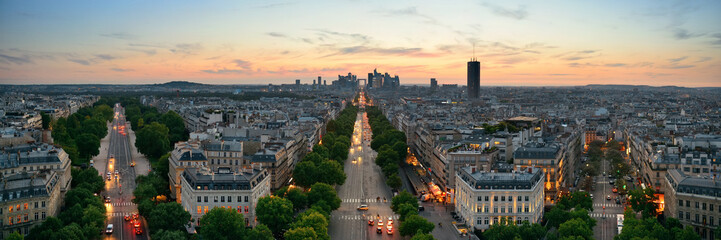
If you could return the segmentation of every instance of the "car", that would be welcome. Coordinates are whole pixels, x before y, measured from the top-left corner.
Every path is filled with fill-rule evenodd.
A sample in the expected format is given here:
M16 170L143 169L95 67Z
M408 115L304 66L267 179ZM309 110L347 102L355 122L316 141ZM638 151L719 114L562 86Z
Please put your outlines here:
M617 193L618 192L617 188L613 188L612 191L613 193Z
M111 201L110 197L108 196L106 196L105 199L105 203L110 203Z
M128 214L124 215L124 219L125 221L129 221L131 219L130 215L126 215Z
M113 230L113 224L108 224L105 231L106 234L112 234Z
M137 235L141 235L142 233L142 229L140 228L135 228L135 234Z
M116 174L114 175L116 175L120 174L119 173L118 169L117 171L116 169L114 173Z
M616 199L615 203L616 201L616 204L621 204L621 203L620 199Z
M611 196L609 195L608 194L606 199L609 201L611 200Z
M589 194L591 199L595 198L593 196L593 194Z
M614 185L615 183L615 181L614 180L610 180L609 183L610 185Z
M138 214L137 213L133 213L132 216L133 219L138 219Z
M368 220L368 225L370 226L374 226L374 220L370 219L372 220Z
M376 231L378 234L382 234L383 230L382 231L382 227L377 227Z
M140 221L139 220L135 220L133 223L133 225L135 228L139 228L140 226Z
M389 225L387 228L387 234L391 235L393 234L393 230L392 226Z
M387 223L389 227L390 226L394 223L393 222L392 217L388 217Z
M133 161L132 161L130 165L132 167L134 167L136 163Z
M421 212L419 211L424 211L425 210L424 206L418 206L418 211Z
M367 211L369 209L367 205L360 205L357 209L361 211Z
M382 219L379 219L378 222L378 226L383 226L384 224Z
M606 172L604 172L603 171L602 176L606 176Z

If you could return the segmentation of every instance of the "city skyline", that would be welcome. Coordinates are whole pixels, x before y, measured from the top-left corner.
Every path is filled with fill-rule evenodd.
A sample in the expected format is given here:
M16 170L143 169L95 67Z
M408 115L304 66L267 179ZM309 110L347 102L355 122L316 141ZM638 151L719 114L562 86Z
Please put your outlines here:
M672 2L553 2L549 4L526 2L459 1L452 4L428 2L397 3L348 1L329 4L322 2L183 2L103 3L38 1L34 2L1 2L0 10L0 84L91 83L114 84L136 84L184 81L212 84L292 84L297 78L308 84L319 75L328 80L350 72L363 76L374 68L399 75L402 84L427 85L430 78L436 78L439 84L464 84L466 80L466 61L475 55L483 66L481 78L482 86L555 86L601 84L625 84L658 86L721 87L721 28L713 22L721 22L721 3L716 1Z

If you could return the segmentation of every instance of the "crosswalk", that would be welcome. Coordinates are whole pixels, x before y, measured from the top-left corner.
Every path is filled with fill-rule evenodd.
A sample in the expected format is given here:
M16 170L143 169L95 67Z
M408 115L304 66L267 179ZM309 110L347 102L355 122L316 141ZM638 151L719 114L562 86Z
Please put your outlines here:
M360 215L331 215L331 219L336 220L362 220L366 221L371 220L377 220L379 216L377 215L364 215L366 216ZM399 219L399 215L380 215L380 219L387 220L390 216L392 220L397 220Z
M589 216L595 218L603 218L605 216L607 218L615 218L617 214L611 214L605 213L607 214L599 213L589 213Z
M111 205L115 207L120 206L128 206L135 205L134 203L130 202L123 202L121 203L112 203Z
M619 204L605 203L596 203L592 205L595 207L603 207L605 206L607 208L613 207L617 207L619 208L623 207L623 206Z
M362 203L360 202L367 203L372 203L378 202L377 199L373 198L368 198L370 199L342 199L342 202L353 203ZM383 202L382 198L380 202Z
M122 217L126 215L131 215L135 213L138 213L136 212L113 212L111 213L107 213L108 216L115 217Z

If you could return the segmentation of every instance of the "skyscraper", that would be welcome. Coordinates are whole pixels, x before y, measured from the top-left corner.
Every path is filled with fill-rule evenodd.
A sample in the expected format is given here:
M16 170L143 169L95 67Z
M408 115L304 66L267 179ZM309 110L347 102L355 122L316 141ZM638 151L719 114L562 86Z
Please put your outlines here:
M467 73L467 90L469 99L478 99L480 95L480 63L474 57L468 62Z
M431 78L430 81L430 89L432 90L436 90L438 88L438 84L436 78Z

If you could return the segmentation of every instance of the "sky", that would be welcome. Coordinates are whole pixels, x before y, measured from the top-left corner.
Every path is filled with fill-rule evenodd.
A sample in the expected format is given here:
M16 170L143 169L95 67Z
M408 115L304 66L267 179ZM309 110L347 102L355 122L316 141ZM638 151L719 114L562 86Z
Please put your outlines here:
M294 83L296 78L307 84L320 75L329 82L350 72L364 79L374 68L400 77L401 84L429 84L429 78L436 78L440 84L466 84L466 61L474 57L481 61L481 86L557 86L598 84L671 85L689 87L721 87L721 1L381 1L16 1L2 0L0 4L0 84L89 83L118 84L157 83L172 81L187 81L216 84L271 84Z

